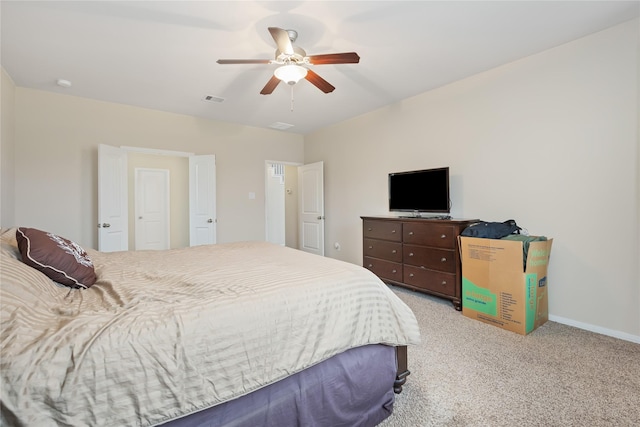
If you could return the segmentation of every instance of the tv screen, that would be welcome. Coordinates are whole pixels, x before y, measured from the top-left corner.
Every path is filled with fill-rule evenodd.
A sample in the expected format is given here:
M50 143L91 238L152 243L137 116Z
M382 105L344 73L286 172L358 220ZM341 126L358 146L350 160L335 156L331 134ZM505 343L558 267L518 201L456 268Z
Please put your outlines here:
M450 213L449 182L449 167L438 168L394 173L390 173L388 178L389 198L389 211L404 211L446 213Z

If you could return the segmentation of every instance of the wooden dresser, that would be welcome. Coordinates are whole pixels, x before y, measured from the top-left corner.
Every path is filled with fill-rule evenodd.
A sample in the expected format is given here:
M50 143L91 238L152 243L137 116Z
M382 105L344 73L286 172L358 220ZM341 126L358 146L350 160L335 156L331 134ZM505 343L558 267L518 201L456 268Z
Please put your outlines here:
M458 236L463 229L479 220L448 220L421 218L383 217L361 217L363 221L363 265L387 283L438 296L451 300L456 310L461 310L461 266L458 245Z

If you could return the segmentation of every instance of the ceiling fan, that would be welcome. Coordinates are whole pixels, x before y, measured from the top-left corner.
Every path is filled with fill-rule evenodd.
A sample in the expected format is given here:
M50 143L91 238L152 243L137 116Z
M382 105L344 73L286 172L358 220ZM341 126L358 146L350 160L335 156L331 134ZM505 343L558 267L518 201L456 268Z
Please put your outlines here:
M325 93L330 93L336 88L306 66L311 65L358 63L360 58L357 53L353 52L313 55L308 56L303 49L293 45L298 35L295 30L286 30L275 27L268 27L269 31L276 43L277 47L274 60L264 59L219 59L216 63L223 64L277 64L281 66L274 70L274 74L264 87L260 93L264 95L271 94L282 80L292 86L303 78Z

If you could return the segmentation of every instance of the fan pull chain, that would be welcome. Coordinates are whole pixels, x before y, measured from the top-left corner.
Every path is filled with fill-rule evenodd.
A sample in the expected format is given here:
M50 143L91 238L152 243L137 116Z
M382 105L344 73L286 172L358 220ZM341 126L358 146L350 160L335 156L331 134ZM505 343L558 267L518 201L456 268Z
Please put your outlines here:
M294 95L293 91L294 85L291 85L291 98L290 109L292 113L294 110Z

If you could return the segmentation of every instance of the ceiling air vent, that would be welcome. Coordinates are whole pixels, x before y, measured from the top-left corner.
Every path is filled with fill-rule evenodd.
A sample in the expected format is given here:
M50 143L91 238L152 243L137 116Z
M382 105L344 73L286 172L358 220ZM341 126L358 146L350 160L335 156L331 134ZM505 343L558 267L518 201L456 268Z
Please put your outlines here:
M280 122L275 122L271 124L270 123L269 128L280 130L286 130L294 126L294 125L286 123Z
M202 99L202 101L208 102L221 103L225 101L225 98L220 97L211 95L205 95Z

